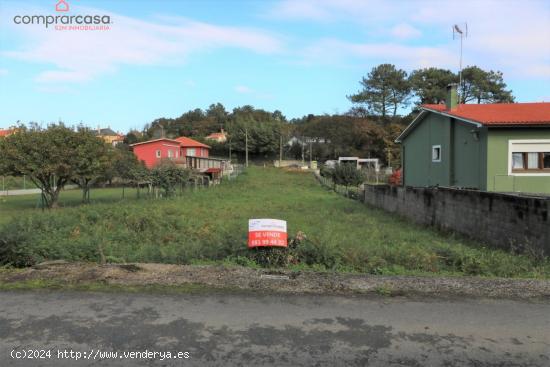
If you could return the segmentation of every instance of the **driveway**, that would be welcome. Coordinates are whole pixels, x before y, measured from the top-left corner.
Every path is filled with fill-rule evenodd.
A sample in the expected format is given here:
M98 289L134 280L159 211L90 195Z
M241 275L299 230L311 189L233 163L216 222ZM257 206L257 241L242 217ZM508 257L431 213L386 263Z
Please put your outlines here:
M202 294L175 295L91 293L50 291L0 292L0 365L15 366L368 366L550 366L550 304L543 302L477 299L439 299L425 300L405 298L320 296L306 295ZM13 359L10 355L20 358L31 355L39 358Z

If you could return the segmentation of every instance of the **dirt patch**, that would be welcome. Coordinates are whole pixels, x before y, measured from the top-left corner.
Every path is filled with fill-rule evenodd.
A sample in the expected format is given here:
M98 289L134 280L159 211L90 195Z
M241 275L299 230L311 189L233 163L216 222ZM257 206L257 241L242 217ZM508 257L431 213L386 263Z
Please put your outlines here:
M55 265L19 270L0 270L0 283L6 284L36 280L55 281L72 284L91 282L100 282L107 285L127 286L148 286L152 285L175 286L190 284L199 284L211 287L270 292L318 294L378 294L387 296L412 295L462 296L525 299L550 299L550 280L507 279L499 278L493 279L470 277L427 277L359 275L311 272L300 272L285 270L254 269L243 267L153 264L113 264L103 265L84 263L69 263L62 266Z

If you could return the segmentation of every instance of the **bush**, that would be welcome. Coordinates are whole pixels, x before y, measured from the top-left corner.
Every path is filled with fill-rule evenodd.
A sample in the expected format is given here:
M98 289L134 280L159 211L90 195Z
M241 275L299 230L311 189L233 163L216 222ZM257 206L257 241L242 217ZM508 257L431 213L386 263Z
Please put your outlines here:
M16 267L25 267L34 265L37 261L36 257L33 251L33 247L29 245L29 242L27 236L27 232L25 231L16 224L9 226L5 226L0 233L0 265L10 265Z
M388 181L390 185L399 186L403 185L402 184L402 170L400 169L398 169L391 174Z
M162 189L167 197L171 196L188 181L191 175L189 170L179 167L172 162L166 161L159 165L155 166L150 173L153 186Z
M357 186L363 183L365 178L362 171L357 169L354 164L345 163L341 163L336 165L332 172L333 178L334 183L338 185L349 186Z

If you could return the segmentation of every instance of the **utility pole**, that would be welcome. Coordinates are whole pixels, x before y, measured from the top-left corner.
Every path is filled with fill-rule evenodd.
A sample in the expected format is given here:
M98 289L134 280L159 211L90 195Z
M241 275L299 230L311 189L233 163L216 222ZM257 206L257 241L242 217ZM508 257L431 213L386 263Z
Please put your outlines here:
M304 147L305 145L304 138L302 135L301 139L300 144L301 142L301 150L302 162L302 166L305 162L305 160Z
M245 127L245 165L248 169L248 129L249 128Z
M309 154L310 157L309 162L310 160L309 165L310 170L312 166L312 141L310 138Z
M282 161L283 151L282 144L283 140L282 133L281 131L280 137L280 141L279 158L279 167L283 166L282 165Z

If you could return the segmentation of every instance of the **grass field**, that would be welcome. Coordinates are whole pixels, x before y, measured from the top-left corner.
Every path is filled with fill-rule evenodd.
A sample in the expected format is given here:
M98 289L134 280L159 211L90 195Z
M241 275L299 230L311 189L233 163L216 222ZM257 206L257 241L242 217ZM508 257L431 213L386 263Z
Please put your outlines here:
M277 218L287 220L290 239L302 231L306 237L292 254L289 266L301 269L352 271L379 274L424 274L471 275L546 278L550 276L550 263L483 247L483 245L421 227L339 195L320 186L310 173L288 172L270 168L253 167L236 180L208 189L185 193L182 197L156 200L135 199L135 194L127 192L127 199L121 200L120 189L92 190L92 205L79 205L80 194L79 190L63 192L61 200L63 208L44 212L34 209L38 197L8 197L0 205L0 238L10 250L6 254L27 263L49 259L99 261L101 250L109 262L211 263L215 262L257 266L251 253L246 248L248 218Z
M39 193L30 195L10 196L0 196L0 225L5 224L17 216L29 213L33 213L40 209L40 197ZM94 204L105 203L112 203L122 200L122 188L106 188L104 189L92 189L90 193L90 198ZM78 189L62 191L60 198L60 208L66 208L80 206L82 201L82 191ZM132 188L125 188L125 201L131 200L136 198L136 190Z

